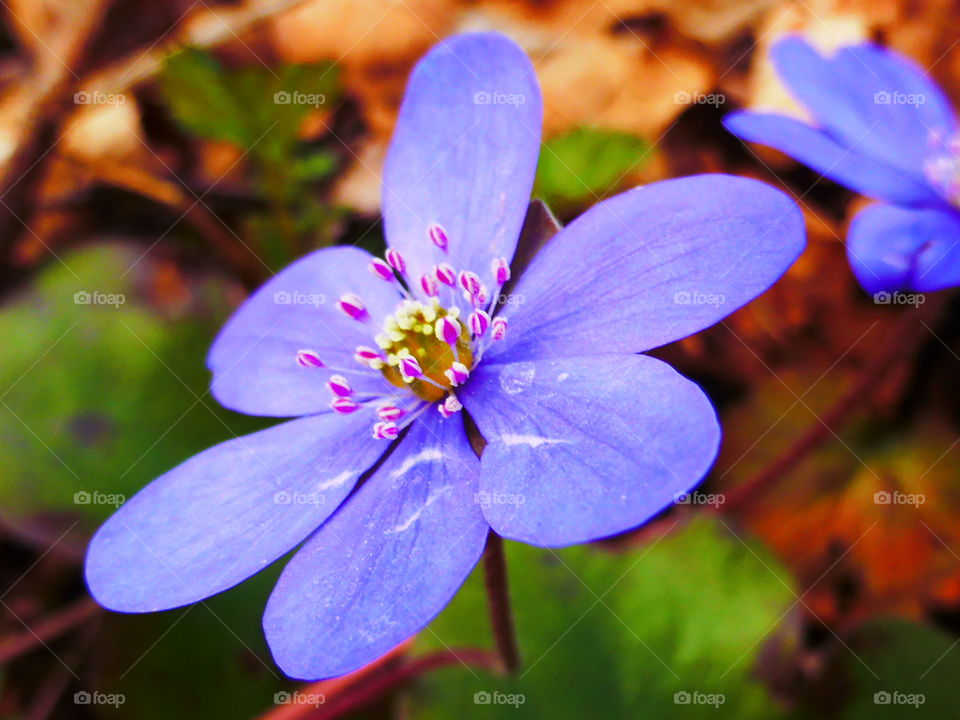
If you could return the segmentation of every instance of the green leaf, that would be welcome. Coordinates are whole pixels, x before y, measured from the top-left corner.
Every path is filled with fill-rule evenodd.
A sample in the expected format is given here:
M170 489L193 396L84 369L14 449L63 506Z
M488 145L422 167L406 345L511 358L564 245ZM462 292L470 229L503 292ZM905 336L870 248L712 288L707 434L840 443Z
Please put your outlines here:
M765 553L721 524L700 520L650 546L614 555L588 546L552 551L508 543L509 574L523 661L520 677L511 681L455 666L423 679L412 695L412 716L420 718L479 717L528 718L639 717L674 718L706 717L769 718L781 716L766 690L751 676L759 653L794 598L783 570ZM479 573L475 573L462 592L418 640L422 648L490 645L489 628ZM494 703L494 692L503 693L504 704Z
M231 142L250 152L261 163L281 163L290 161L303 120L314 109L333 106L340 97L338 68L332 63L284 65L275 70L258 65L228 71L207 51L189 48L176 53L169 59L160 76L161 90L177 121L188 130L202 137Z
M589 204L616 191L626 175L642 167L651 149L644 139L630 134L587 127L581 127L546 142L542 148L534 192L552 206L562 210Z
M245 148L256 140L255 128L249 122L249 109L243 106L229 86L226 72L214 57L207 52L192 48L185 48L169 58L160 76L160 88L176 120L190 131L202 137L228 141Z
M956 679L960 673L960 655L955 638L928 626L901 620L886 619L873 622L859 630L849 642L849 649L839 648L841 664L839 669L853 685L848 702L837 716L839 720L879 720L908 717L916 720L939 719L956 716Z
M333 63L283 65L275 69L258 64L233 70L224 69L208 51L184 50L171 58L161 75L160 86L175 118L188 130L202 137L230 142L240 147L250 165L252 182L267 206L266 214L244 220L254 229L255 243L273 269L278 270L309 248L331 243L329 229L333 213L324 209L318 212L311 182L328 177L335 169L334 155L322 147L304 155L300 135L305 119L316 109L334 107L340 97L339 68Z
M282 567L281 561L237 587L203 602L170 612L139 615L110 614L99 642L97 686L88 690L123 695L122 717L144 720L164 720L177 717L216 718L254 718L274 707L274 693L297 686L277 669L264 642L261 621L264 605Z
M228 310L226 287L215 278L194 278L189 309L175 318L152 304L147 292L156 266L140 247L103 244L63 256L63 261L44 270L33 285L0 309L0 335L18 340L4 344L0 375L0 467L0 506L8 516L16 517L47 510L68 510L86 515L91 521L108 516L122 499L201 449L263 426L264 422L225 411L209 396L205 352Z
M331 152L322 150L297 159L294 168L294 172L297 178L307 181L315 181L324 179L332 175L336 169L336 156Z

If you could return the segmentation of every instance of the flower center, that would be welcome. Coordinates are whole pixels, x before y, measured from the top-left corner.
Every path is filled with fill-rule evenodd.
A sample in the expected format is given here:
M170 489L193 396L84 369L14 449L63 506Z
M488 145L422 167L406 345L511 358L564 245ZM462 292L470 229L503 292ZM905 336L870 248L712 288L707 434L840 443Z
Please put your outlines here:
M376 336L376 342L386 355L381 371L388 381L399 387L407 388L423 401L436 402L443 399L451 389L465 380L474 362L471 333L458 320L460 312L458 307L444 308L437 298L428 303L410 299L402 301L394 314L385 320L383 332Z
M949 137L945 138L939 133L931 133L929 142L930 146L930 151L924 164L924 172L928 180L947 201L956 207L960 207L960 133L956 133Z
M370 328L378 347L359 346L354 349L354 358L364 369L329 367L314 349L300 349L295 361L305 369L323 369L331 373L326 384L331 393L330 408L340 414L352 414L365 405L375 405L378 420L373 427L373 437L392 441L402 429L428 408L433 407L446 419L463 409L454 389L465 383L490 343L503 340L507 331L508 319L500 315L492 318L494 306L511 275L507 258L492 258L489 274L495 283L492 293L476 272L465 269L459 271L447 262L441 262L418 278L407 273L406 261L397 249L389 248L384 259L372 258L369 265L370 272L382 281L395 284L404 299L384 322L382 330L378 334L363 299L352 293L341 295L336 307L349 318ZM390 384L410 392L366 394L356 392L348 376L372 371L380 371ZM450 239L442 226L433 223L425 229L425 239L447 254ZM468 308L468 316L462 321L460 306ZM464 300L458 306L457 294Z

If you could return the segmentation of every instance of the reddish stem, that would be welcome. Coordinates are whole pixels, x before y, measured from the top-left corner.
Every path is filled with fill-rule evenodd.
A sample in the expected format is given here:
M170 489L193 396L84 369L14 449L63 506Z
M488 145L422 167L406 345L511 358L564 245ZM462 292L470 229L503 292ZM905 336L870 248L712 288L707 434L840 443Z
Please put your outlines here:
M278 706L260 716L258 720L328 720L348 715L359 709L375 702L381 697L419 675L437 668L459 664L469 665L494 671L498 670L498 660L489 651L471 648L444 650L409 661L404 660L411 643L405 643L376 661L346 676L316 682L304 687L299 693L303 696L315 695L325 697L325 702L318 706L294 703Z
M61 611L42 620L28 630L0 639L0 665L8 663L19 656L36 648L47 644L79 625L97 616L103 610L91 598L85 598Z
M313 720L331 720L347 716L370 704L414 678L427 672L443 667L463 664L483 668L495 673L499 669L500 663L489 651L472 648L442 650L413 660L398 667L375 676L361 686L357 684L350 687L348 691L322 706L313 717Z
M519 669L520 661L510 600L506 563L502 538L491 529L488 538L484 558L484 573L490 613L491 625L496 646L503 670L510 675Z
M940 309L940 301L927 299L931 301L919 311L903 310L888 332L887 340L864 367L852 387L771 464L726 493L726 502L717 509L725 513L735 512L785 476L846 424L857 409L871 397L870 391L904 358L912 353L923 336L924 322Z

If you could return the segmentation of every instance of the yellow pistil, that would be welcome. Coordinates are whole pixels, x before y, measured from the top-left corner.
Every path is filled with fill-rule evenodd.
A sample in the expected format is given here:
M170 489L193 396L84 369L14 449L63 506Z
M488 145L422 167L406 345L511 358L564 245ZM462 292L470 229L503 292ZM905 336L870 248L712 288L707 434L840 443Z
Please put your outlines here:
M470 346L469 329L462 323L455 354L452 347L436 336L434 329L437 320L446 317L458 319L459 309L455 307L448 310L440 305L436 298L429 304L408 300L402 302L395 313L385 321L383 332L376 337L377 343L385 351L386 361L381 370L388 381L399 387L409 388L418 397L429 402L442 400L452 386L444 373L457 360L468 368L472 367L473 357ZM425 376L441 387L432 384L423 379L404 377L399 367L401 358L411 356L417 360Z

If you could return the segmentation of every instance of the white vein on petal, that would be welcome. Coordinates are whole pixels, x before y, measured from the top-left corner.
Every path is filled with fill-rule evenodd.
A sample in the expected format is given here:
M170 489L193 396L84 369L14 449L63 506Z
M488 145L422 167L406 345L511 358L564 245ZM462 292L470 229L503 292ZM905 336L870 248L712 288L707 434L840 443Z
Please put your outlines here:
M500 434L500 441L509 447L521 445L525 445L535 449L544 446L550 446L560 444L570 444L572 441L561 439L549 438L533 435L529 435L509 433Z
M385 534L396 534L404 532L410 528L422 515L424 511L444 495L448 493L453 487L448 485L428 496L425 502L403 522L394 527L392 530L388 530Z
M318 493L327 490L342 486L344 484L357 474L357 471L353 470L345 470L336 476L317 485L315 489Z
M422 463L439 461L444 459L443 451L436 447L428 448L415 455L407 457L399 467L391 473L391 477L398 478L404 475L417 465Z

